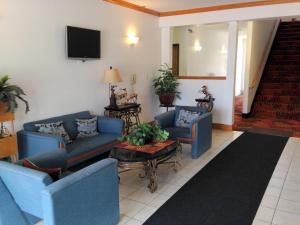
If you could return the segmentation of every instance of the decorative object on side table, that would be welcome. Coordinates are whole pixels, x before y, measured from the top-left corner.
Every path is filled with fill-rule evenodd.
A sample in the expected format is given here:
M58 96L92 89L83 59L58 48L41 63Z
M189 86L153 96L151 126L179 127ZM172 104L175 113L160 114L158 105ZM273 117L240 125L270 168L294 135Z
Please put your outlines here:
M17 146L17 141L14 129L14 122L15 118L14 113L18 106L17 100L20 100L25 103L26 108L25 109L26 114L29 110L28 102L21 96L25 95L24 91L16 85L12 85L8 84L9 78L8 76L3 76L0 80L0 159L10 157L12 161L16 161L18 157Z
M161 106L167 107L168 106L172 106L174 101L175 97L180 98L180 93L178 90L179 83L176 77L173 75L172 70L167 64L165 64L161 66L161 68L157 71L161 74L153 80L153 86L155 90L155 95L156 93L159 97L160 102Z
M201 93L200 98L194 100L197 102L197 106L199 107L203 107L207 108L208 112L211 112L213 108L213 103L215 99L216 98L213 98L211 93L208 92L208 89L206 85L202 86L199 92Z
M176 173L179 163L178 153L181 152L181 146L178 141L168 139L169 135L167 131L161 129L158 125L154 124L140 124L127 135L123 137L119 140L126 141L116 145L111 152L111 157L118 160L119 173L137 169L143 169L145 174L140 174L141 179L145 177L149 179L149 183L148 187L151 193L155 192L158 186L157 179L157 169L160 164L171 164ZM174 160L170 160L170 159L174 157Z
M113 69L111 66L110 69L105 71L104 80L104 82L109 84L110 102L109 108L110 107L117 107L116 97L115 92L115 88L118 86L114 85L114 84L122 82L122 78L121 77L118 69Z

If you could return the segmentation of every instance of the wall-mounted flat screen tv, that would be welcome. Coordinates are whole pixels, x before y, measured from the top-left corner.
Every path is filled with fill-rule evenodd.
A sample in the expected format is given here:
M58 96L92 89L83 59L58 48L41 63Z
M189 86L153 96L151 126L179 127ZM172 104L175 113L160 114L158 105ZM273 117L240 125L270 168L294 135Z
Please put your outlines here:
M68 58L89 59L99 59L101 56L101 31L94 30L81 28L77 27L67 26L66 29L67 50L67 54Z

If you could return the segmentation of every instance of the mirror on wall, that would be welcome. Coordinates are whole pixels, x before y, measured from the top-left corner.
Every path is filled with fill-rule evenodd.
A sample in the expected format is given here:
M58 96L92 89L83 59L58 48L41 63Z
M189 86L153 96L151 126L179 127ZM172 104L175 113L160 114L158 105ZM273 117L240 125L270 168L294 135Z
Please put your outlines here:
M228 23L224 23L220 24L200 25L174 27L172 30L172 66L174 75L181 77L179 78L196 77L226 77L227 70L228 40L229 33L228 29L229 27Z

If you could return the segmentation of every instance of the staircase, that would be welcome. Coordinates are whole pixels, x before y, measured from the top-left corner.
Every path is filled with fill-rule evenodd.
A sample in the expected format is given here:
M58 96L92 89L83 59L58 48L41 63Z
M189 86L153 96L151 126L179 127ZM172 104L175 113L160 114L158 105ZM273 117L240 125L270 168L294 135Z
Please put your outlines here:
M289 136L300 136L300 21L295 22L282 22L279 27L263 76L253 104L252 113L250 119L238 119L235 127L239 128L275 130L285 132Z

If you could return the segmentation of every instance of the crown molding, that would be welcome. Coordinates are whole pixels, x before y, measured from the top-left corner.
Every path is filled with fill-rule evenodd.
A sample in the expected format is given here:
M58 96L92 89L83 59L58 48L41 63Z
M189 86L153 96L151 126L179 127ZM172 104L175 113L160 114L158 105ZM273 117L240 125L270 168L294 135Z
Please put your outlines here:
M160 15L160 13L154 10L131 3L124 0L103 0L103 1L118 5L120 6L134 10L148 14L159 17Z
M300 2L300 0L263 0L255 2L251 2L237 3L228 4L213 6L197 8L188 9L184 10L178 10L172 11L160 12L141 6L128 2L124 0L103 0L103 1L118 5L124 7L134 10L149 14L154 16L161 17L172 16L190 14L197 13L201 13L215 11L234 9L250 7L265 6L270 5L283 4L292 3L296 3Z

